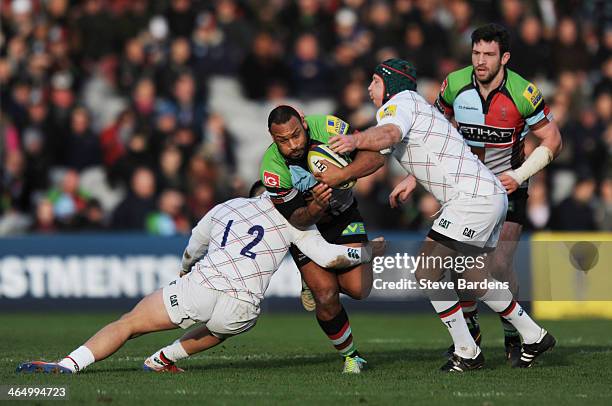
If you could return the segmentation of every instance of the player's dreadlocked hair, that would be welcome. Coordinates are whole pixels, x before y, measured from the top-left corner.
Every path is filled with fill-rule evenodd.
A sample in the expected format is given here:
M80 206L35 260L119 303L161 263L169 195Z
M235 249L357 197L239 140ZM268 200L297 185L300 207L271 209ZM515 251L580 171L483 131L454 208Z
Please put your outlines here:
M301 116L297 110L290 106L286 105L280 105L272 110L269 115L268 120L268 129L270 129L272 124L283 124L289 121L292 116L296 118L301 121L302 120Z
M500 56L509 51L510 49L510 36L508 30L504 27L495 23L491 23L486 25L485 25L478 28L471 34L472 46L481 41L489 42L493 41L498 43L500 50Z

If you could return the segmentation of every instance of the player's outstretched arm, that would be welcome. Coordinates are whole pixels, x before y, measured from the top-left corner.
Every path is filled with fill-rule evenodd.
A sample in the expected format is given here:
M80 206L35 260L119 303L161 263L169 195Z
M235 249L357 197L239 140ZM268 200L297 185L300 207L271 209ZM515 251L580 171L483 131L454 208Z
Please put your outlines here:
M402 132L398 126L394 124L386 124L373 127L371 127L365 131L348 136L335 136L330 138L330 144L335 153L349 153L356 149L361 150L374 151L378 152L386 149L401 141L402 137Z
M354 266L363 263L370 262L374 256L379 256L383 254L385 248L384 239L381 237L363 247L350 247L328 243L321 235L316 227L311 228L303 231L295 229L294 234L295 235L294 244L307 256L320 266L326 268L344 268Z
M210 235L212 227L212 213L215 211L216 207L208 212L198 223L193 229L187 246L183 253L181 267L181 276L191 271L191 267L207 252L210 241Z

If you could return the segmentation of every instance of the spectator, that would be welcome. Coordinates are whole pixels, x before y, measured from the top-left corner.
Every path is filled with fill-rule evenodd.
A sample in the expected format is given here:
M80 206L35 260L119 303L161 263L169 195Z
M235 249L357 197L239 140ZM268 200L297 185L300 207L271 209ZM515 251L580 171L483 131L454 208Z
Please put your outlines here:
M396 38L402 37L395 27L392 20L392 13L391 6L385 1L374 1L370 7L369 14L369 25L368 27L374 36L373 49L380 49L398 44Z
M147 217L146 226L148 232L152 234L161 235L173 235L178 233L187 234L191 229L191 224L184 212L185 198L178 190L167 189L162 192L159 199L159 211L155 213L151 214Z
M199 141L202 137L202 128L206 113L205 106L196 99L196 85L193 76L189 73L184 73L179 75L173 85L172 100L174 112L176 116L176 120L179 127L190 128Z
M30 229L33 233L55 233L60 229L60 225L55 217L54 211L53 204L50 200L46 199L42 199L37 203L36 211L35 220Z
M52 203L54 215L61 227L66 229L75 228L77 222L77 218L82 215L86 208L90 196L88 192L79 187L80 176L76 170L71 169L65 172L61 181L60 187L53 187L47 194L47 199Z
M141 167L135 170L131 178L130 190L124 200L118 206L113 213L111 225L114 229L125 230L137 230L144 231L147 217L151 213L156 211L155 188L155 179L152 171L145 167Z
M171 32L178 37L188 37L193 30L195 22L195 14L193 9L191 0L170 0L170 6L166 13L166 18L168 22L168 27Z
M207 77L214 74L222 74L226 73L224 69L232 58L231 53L231 47L225 34L218 26L215 16L209 12L204 12L197 16L197 26L192 36L194 67L198 77Z
M269 89L272 84L279 84L287 86L290 78L290 72L281 57L281 48L279 43L274 39L270 33L264 32L259 32L255 38L251 50L242 63L239 70L239 75L245 96L253 100L262 100L267 96Z
M154 167L155 159L151 153L147 138L142 133L133 133L127 143L126 153L119 158L110 169L110 182L113 184L122 184L126 185L131 182L134 172L140 167L145 167L150 168Z
M90 63L97 60L101 57L110 53L113 51L114 35L115 31L110 27L113 27L113 21L111 17L105 9L102 0L85 0L83 7L83 15L77 20L77 25L79 36L81 54L85 61Z
M91 130L89 114L85 108L78 107L73 110L72 114L70 130L65 147L65 151L66 157L64 162L67 167L75 169L79 171L92 166L100 165L102 162L102 157L99 139Z
M184 174L182 170L183 168L183 157L179 149L173 144L168 144L162 151L160 156L157 174L157 190L174 189L185 193L187 188Z
M292 86L294 95L299 98L310 99L330 96L330 90L329 81L331 78L330 68L325 60L320 54L319 43L316 37L310 33L302 34L296 41L295 48L295 53L290 63L292 75Z
M537 180L530 185L529 190L529 198L527 201L527 223L526 228L536 230L541 230L545 228L550 220L551 212L547 196L546 186L544 182L540 180Z
M179 78L190 73L192 69L190 65L191 51L189 42L185 37L180 37L172 40L170 47L169 60L158 70L156 81L159 85L160 96L168 98L172 96L175 90L175 84Z
M119 62L117 75L119 88L124 94L128 94L134 87L140 78L148 73L149 68L147 66L146 56L143 43L139 38L131 38L125 43L123 56Z
M570 17L564 17L560 22L558 28L558 36L552 47L551 64L556 74L565 71L572 71L585 73L589 64L589 55L584 44L578 35L578 28L576 22ZM568 57L569 54L573 57Z
M30 205L29 187L26 182L24 157L21 151L16 149L7 152L2 166L1 175L0 201L2 213L12 209L23 212L28 212Z
M154 118L156 103L156 87L154 82L149 78L145 77L138 81L132 93L132 108L136 116L136 127L140 132L148 133L151 131L152 123Z
M554 208L551 220L551 228L555 230L580 231L592 231L597 229L595 221L595 212L592 206L592 201L596 187L595 180L590 177L582 177L577 181L571 196L561 202L558 206Z
M601 198L599 202L597 214L597 222L599 230L608 231L612 231L612 178L608 177L601 182L600 190Z
M125 146L133 136L135 129L135 116L132 110L126 109L119 114L115 122L101 132L100 139L100 144L102 152L103 162L107 168L111 168L125 153Z
M212 113L208 118L205 127L205 134L203 146L206 153L210 156L215 157L217 164L223 167L225 173L229 173L234 174L237 169L237 164L235 150L235 137L228 129L225 121L221 115L217 113Z
M399 49L399 53L402 58L409 61L414 61L416 67L420 76L428 78L434 78L438 77L438 63L437 50L429 46L425 46L425 39L423 31L420 26L416 24L412 24L407 27L404 33L404 45Z
M349 83L344 87L338 109L333 114L341 118L348 122L353 130L363 130L370 126L372 123L375 112L370 103L366 101L366 94L363 85L359 82L355 81Z
M510 65L511 69L514 69L522 75L530 80L534 80L535 76L544 76L548 74L551 67L547 64L542 63L543 60L547 60L550 56L550 47L546 40L542 37L542 26L538 18L534 16L527 16L520 25L520 31L514 47L511 53Z

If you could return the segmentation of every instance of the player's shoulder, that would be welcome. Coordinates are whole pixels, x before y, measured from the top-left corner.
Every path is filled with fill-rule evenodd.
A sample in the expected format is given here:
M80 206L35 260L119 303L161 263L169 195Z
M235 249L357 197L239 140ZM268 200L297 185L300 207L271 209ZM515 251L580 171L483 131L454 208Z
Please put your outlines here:
M462 87L472 82L473 66L469 65L461 69L451 72L447 77L448 83L454 87L461 86Z
M310 137L315 140L325 143L327 143L330 136L347 134L349 129L349 124L342 119L333 115L309 115L304 118L307 124Z
M271 188L292 188L291 175L288 167L276 144L272 143L265 152L262 159L260 167L260 177L265 186Z
M473 67L471 65L452 72L446 77L441 86L440 93L447 103L452 103L455 99L461 90L472 84Z
M398 110L398 105L403 106L411 102L403 97L401 97L403 92L397 94L392 98L381 106L378 110L376 114L377 120L379 122L384 119L389 118L393 118L397 116Z
M520 112L523 116L527 116L534 112L543 102L543 97L539 88L533 83L524 78L517 73L507 68L506 88Z

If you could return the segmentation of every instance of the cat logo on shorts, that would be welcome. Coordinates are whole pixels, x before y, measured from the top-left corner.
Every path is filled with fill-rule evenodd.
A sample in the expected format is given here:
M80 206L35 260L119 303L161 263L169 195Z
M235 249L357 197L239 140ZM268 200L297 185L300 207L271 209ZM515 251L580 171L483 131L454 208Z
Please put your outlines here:
M440 227L445 228L443 229L448 229L448 228L451 223L451 221L441 218L439 222Z
M470 229L466 227L463 231L463 236L470 238L470 239L474 237L475 231L476 230Z

